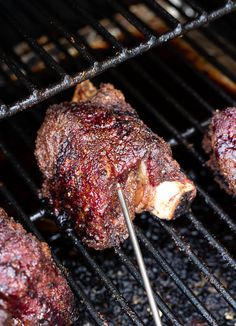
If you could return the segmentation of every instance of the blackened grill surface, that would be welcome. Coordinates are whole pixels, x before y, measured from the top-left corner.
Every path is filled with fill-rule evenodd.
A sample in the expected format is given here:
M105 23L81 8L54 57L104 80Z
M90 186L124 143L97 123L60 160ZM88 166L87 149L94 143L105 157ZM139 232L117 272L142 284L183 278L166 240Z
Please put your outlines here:
M171 143L174 156L198 185L198 194L191 213L172 223L163 223L148 215L137 216L135 221L136 229L144 251L148 268L155 292L158 305L164 313L163 320L164 325L235 325L236 289L235 236L236 232L235 213L235 201L215 184L213 175L205 164L208 159L202 149L202 138L214 110L235 105L235 96L224 90L204 74L200 73L186 58L171 45L167 45L161 49L152 51L100 76L93 82L111 82L124 92L127 99L136 109L146 124ZM66 228L67 223L61 218L60 225L65 230L62 234L55 225L52 218L42 212L42 206L37 196L37 190L42 184L33 154L36 133L43 119L44 113L49 104L58 103L71 98L72 92L68 91L29 111L18 115L1 123L0 132L1 140L0 163L1 185L0 190L1 206L5 207L10 214L17 217L31 229L33 225L41 232L50 244L58 259L64 262L76 283L70 282L79 299L80 325L103 324L106 320L112 325L151 324L151 318L145 295L139 282L140 276L128 241L119 249L106 251L99 253L86 249L73 234L73 230ZM227 44L236 53L233 45L235 26L235 16L230 16L214 24L206 30L213 32L218 31L218 36L223 36ZM4 97L15 96L13 89L8 87ZM28 223L30 215L34 222ZM224 74L224 65L219 71ZM200 47L203 57L205 49ZM68 234L66 239L63 234Z

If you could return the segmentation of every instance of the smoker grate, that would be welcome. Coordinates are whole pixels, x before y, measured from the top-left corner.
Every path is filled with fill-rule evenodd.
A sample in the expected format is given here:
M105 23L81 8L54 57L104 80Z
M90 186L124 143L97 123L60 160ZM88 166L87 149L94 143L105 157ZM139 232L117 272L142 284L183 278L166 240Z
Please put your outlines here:
M232 90L226 91L189 61L173 44L167 44L163 48L151 50L141 57L135 58L114 69L109 70L94 82L111 81L124 92L127 98L139 112L142 118L171 144L175 156L189 176L193 178L198 188L198 195L192 207L192 211L173 223L167 223L144 214L135 220L137 234L145 253L146 260L155 292L155 299L163 314L164 324L185 325L232 325L236 324L235 244L236 224L234 220L235 208L233 200L218 188L211 173L205 165L207 158L201 149L201 138L214 109L236 104L235 95ZM36 132L43 118L43 111L49 103L69 98L69 91L41 105L41 110L31 110L1 122L0 135L0 164L1 178L0 188L1 204L41 239L43 238L52 246L55 262L64 264L70 272L65 274L69 283L78 298L81 312L80 325L93 324L103 325L107 319L110 325L150 324L152 319L148 317L147 303L143 297L141 277L134 261L127 240L122 248L98 253L83 246L73 230L63 218L57 221L59 229L53 224L54 218L47 215L38 197L38 190L41 183L37 168L33 158L33 151ZM224 62L214 55L210 55L205 46L191 33L183 39L214 67L218 69L221 78L233 79L229 70L225 56L235 61L234 33L235 27L235 15L215 22L210 26L199 31L207 37L210 35L211 40L217 48L223 48L225 44L230 51L225 51ZM12 66L14 75L31 91L35 82L44 81L45 75L42 69L34 73L28 61L19 67L18 58L7 53L3 62L18 62ZM187 0L185 11L178 6L178 2L165 1L187 18L187 29L197 27L200 23L188 24L188 13L194 16L197 11L203 15L199 22L204 20L203 9L193 1ZM118 52L102 70L119 62L119 43L96 21L88 21ZM174 25L175 21L155 3L149 0L145 2L163 18ZM128 15L144 35L149 32L139 18L128 12ZM82 46L79 37L77 46L79 52L84 51L84 60L91 63L91 54ZM127 7L122 7L116 2L109 2L113 9L127 16ZM50 23L60 29L65 37L70 37L63 24L54 19ZM62 66L57 60L57 52L49 58L52 69ZM223 12L218 8L217 15L228 12L236 5L229 1ZM14 96L14 80L11 80L12 89L7 92L5 97ZM68 87L64 85L55 90L50 90L46 97ZM20 108L19 107L9 106L9 116ZM43 58L49 57L46 50L39 50ZM32 80L29 79L25 69L31 70ZM40 34L28 39L30 45ZM11 75L8 70L4 70L7 75L6 82ZM47 7L42 12L47 19ZM88 18L86 12L82 11L81 16ZM70 62L64 61L63 68L68 66ZM128 56L135 56L138 48ZM47 76L53 79L53 70ZM91 77L89 72L83 78ZM37 51L38 45L31 46ZM227 42L222 44L222 36ZM142 42L142 52L146 48ZM40 100L32 100L30 105ZM168 33L168 38L175 36ZM93 50L93 57L97 53Z
M83 1L78 0L74 1L43 1L39 4L36 0L27 2L21 0L17 2L11 1L0 3L1 17L0 15L2 29L0 35L1 44L0 55L2 64L0 68L5 79L13 86L12 79L16 89L21 91L19 96L12 96L10 100L4 94L3 88L0 103L0 117L4 118L33 105L84 80L92 77L117 64L146 51L154 46L162 44L176 37L184 34L216 19L236 9L236 2L231 0L225 1L219 6L217 2L210 8L201 7L196 1L185 1L185 6L178 1L160 1L160 5L155 0L144 0L143 4L165 23L166 29L154 30L140 19L138 12L134 13L132 9L131 1L113 1L107 0L102 4L98 1L94 0L87 4ZM93 31L111 50L101 57L96 57L91 45L81 32L88 28ZM38 60L37 69L43 70L45 77L44 81L31 72L36 69L28 65L29 58L33 61ZM119 34L130 37L131 43L137 41L137 34L141 39L135 45L130 47L123 43L117 35L117 29ZM70 57L74 68L68 72L64 67L63 60ZM112 31L104 25L104 14L115 27ZM125 26L121 24L117 17L118 12L126 21ZM213 32L208 37L221 43ZM53 72L53 79L48 81L48 70ZM236 78L228 69L225 73L233 79ZM22 60L21 50L25 53L27 59ZM222 68L220 63L214 62L217 67ZM60 55L56 57L54 51L58 51ZM99 14L95 10L100 7ZM176 16L177 10L181 15ZM193 40L187 40L192 44ZM199 51L205 51L201 47Z

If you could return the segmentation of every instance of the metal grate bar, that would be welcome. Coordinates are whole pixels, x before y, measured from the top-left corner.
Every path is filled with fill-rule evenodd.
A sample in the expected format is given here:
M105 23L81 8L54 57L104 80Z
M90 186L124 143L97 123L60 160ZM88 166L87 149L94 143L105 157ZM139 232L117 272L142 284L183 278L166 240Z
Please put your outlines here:
M225 73L225 75L232 79L232 80L236 81L236 76L230 71L222 64L212 56L208 54L206 50L201 47L191 38L187 36L185 36L185 40L188 43L196 50L202 55L210 62L216 67ZM199 18L204 21L207 22L207 16L206 12L202 12L200 17ZM165 17L167 18L169 23L172 24L173 24L173 17L170 15L169 15ZM232 4L232 2L228 0L228 4ZM180 31L181 29L181 24L178 28L180 27ZM152 3L152 0L148 0L151 1Z
M121 52L122 52L124 48L123 47L121 43L110 33L108 31L104 26L97 21L89 14L83 9L77 1L78 0L74 1L69 0L70 3L72 7L73 8L77 11L79 15L83 18L85 22L90 24L99 34L103 36L105 40L109 42L115 49Z
M229 27L224 25L224 35L222 35L222 31L221 29L217 29L217 32L213 31L214 30L207 28L209 27L205 27L198 29L203 33L201 34L220 48L220 49L224 49L224 53L228 54L234 61L236 58L236 49L233 48L228 45L228 43L222 41L219 37L219 33L223 38L227 37L227 32L225 35L225 28L227 28ZM188 19L189 17L182 8L181 8L177 6L173 3L168 0L166 1L170 4L180 12L184 17ZM199 5L196 5L196 9L195 7L193 8L198 11L204 11L203 9L199 9Z
M144 71L144 69L137 65L133 63L130 64L131 67L135 67L137 73L138 72L145 80L145 82L149 83L153 88L154 86L155 90L162 94L165 99L171 103L173 108L174 108L179 112L183 113L175 101L168 92L164 91L165 92L160 92L161 87L158 85L154 79ZM230 228L234 233L236 225L230 217L222 211L219 207L202 189L198 185L198 189L201 194L203 194L204 199L206 200L208 204L217 214ZM198 122L197 122L190 117L189 119L188 114L189 113L183 115L188 118L189 121L193 124L196 129L202 133L204 129L197 127ZM184 142L180 141L185 147L188 150L191 144L187 143L186 138L181 135L181 140L184 139ZM199 155L199 153L198 152L196 156L195 153L194 155L198 160L199 162L204 164L205 166L204 158ZM191 95L191 96L196 93L193 93L191 88L187 88L187 89ZM158 121L162 122L160 118L160 114L158 114ZM174 136L178 136L179 134L176 130ZM171 77L174 78L174 74L171 74ZM145 104L145 100L143 99L142 99L144 104ZM194 153L192 148L191 149L192 154ZM136 97L137 95L137 91L135 96ZM140 97L139 95L139 101L140 99L141 95ZM124 80L121 82L124 83ZM168 70L170 70L169 67ZM170 131L169 127L168 128Z
M130 91L130 93L134 95L137 100L154 116L156 120L160 122L170 133L174 135L174 136L186 149L189 152L198 160L201 165L205 165L205 161L203 157L191 146L190 145L185 138L183 138L181 134L175 129L173 125L171 125L167 119L154 108L151 103L150 103L132 86L130 82L126 80L123 76L114 71L112 71L112 75L124 85L126 89Z
M63 224L63 220L56 219L56 221L59 225L65 232L89 263L91 266L99 276L113 296L121 306L125 312L130 318L134 322L138 325L144 325L134 311L130 308L123 297L118 291L103 271L95 261L90 255L88 251L82 245L72 229L73 228L68 228ZM1 141L0 148L16 169L18 173L25 181L30 188L34 193L37 197L37 188L36 186L23 168L16 160L12 154L8 150L7 151ZM37 219L43 215L44 211L40 211L35 214L30 219L31 221ZM36 228L31 230L40 238L42 236L38 233L39 232L35 233ZM163 311L167 311L167 315L171 315L171 312L167 308ZM22 214L22 211L18 211ZM1 193L1 187L0 190Z
M118 291L113 285L109 279L102 270L96 263L85 248L84 248L82 253L89 262L92 267L98 274L101 279L106 285L108 289L119 303L124 310L129 316L133 322L134 322L138 325L143 325L141 321L128 305L122 296ZM18 173L25 181L32 191L34 188L34 193L37 197L37 189L35 185L26 172L10 152L6 150L1 141L0 148L16 169ZM83 247L76 236L71 229L66 229L62 223L59 223L60 227L64 229L64 230L68 236L79 249L79 251ZM37 218L41 217L44 211L35 213L36 218L34 216L30 218L31 221ZM39 235L34 232L36 229L32 231L39 237Z
M183 64L188 67L189 70L198 78L203 81L205 85L206 85L217 94L220 95L223 100L230 105L236 105L236 100L231 96L225 92L222 88L212 81L204 74L203 74L198 70L187 60L172 46L168 45L168 50L169 50L180 60L181 64Z
M202 189L203 188L198 185L197 186L198 194L202 197L208 206L212 208L212 210L216 213L219 218L227 224L230 230L236 234L236 224L232 218L227 214L222 209L211 196L209 196L207 192Z
M84 41L80 35L78 34L76 35L68 31L65 25L64 25L60 22L54 17L51 16L46 7L39 4L39 2L34 1L34 5L37 9L38 7L37 15L39 15L42 20L46 25L50 25L57 30L66 38L68 42L74 46L79 52L81 55L88 63L93 64L95 59L94 58L90 52L89 48L86 45ZM20 1L25 10L29 10L30 7L30 9L32 14L35 14L35 8L33 8L32 3L27 3L27 6L24 1Z
M134 71L140 75L142 79L144 79L147 84L148 84L168 102L174 107L176 111L177 111L189 121L194 127L198 132L203 133L203 129L198 121L189 114L189 112L175 100L173 96L155 81L155 79L150 76L141 66L131 61L130 66Z
M38 194L38 189L36 185L32 180L28 173L20 164L14 156L7 148L4 144L2 140L0 142L0 149L4 155L17 172L19 176L23 179L28 186L31 191L37 196Z
M236 50L231 47L228 46L228 43L222 41L219 37L219 33L220 33L222 37L227 37L227 33L223 35L222 34L222 30L219 30L216 32L211 29L207 28L209 27L200 28L200 31L201 29L203 35L205 36L214 43L220 47L218 48L224 49L224 53L228 54L232 59L235 59L236 55ZM177 6L173 3L168 0L166 1L170 4L180 12L184 17L188 19L189 17L182 8ZM198 11L198 12L202 12L205 11L201 8L200 10L199 3L197 6L195 3L195 7L191 7L194 9ZM227 27L225 23L224 25L223 23L224 27L228 29L228 25Z
M194 49L201 55L210 63L221 71L229 78L235 82L236 82L236 77L234 73L228 69L222 64L213 56L208 53L204 48L200 46L191 38L187 36L185 36L184 40L189 44L190 44L193 49Z
M199 154L175 128L151 105L131 84L128 80L123 78L124 77L114 71L112 71L112 75L124 85L126 89L130 91L134 96L145 108L151 112L153 116L157 118L157 119L169 132L173 134L176 138L184 147L188 151L205 167L205 161L203 157L199 155ZM197 189L204 198L211 208L216 212L218 216L230 226L231 230L234 230L235 226L230 217L224 212L222 210L219 206L198 184Z
M228 303L230 305L235 309L236 309L236 301L218 280L210 271L206 265L200 259L191 249L190 245L185 242L178 234L174 229L174 228L166 224L166 223L159 219L155 219L155 221L163 227L171 236L175 242L178 247L185 252L186 256L189 257L194 264L209 281L217 290Z
M198 3L197 4L195 0L183 0L188 4L199 14L201 14L206 13L205 9ZM228 3L231 1L223 1Z
M170 276L177 286L186 296L193 305L207 321L210 325L218 325L217 321L215 319L203 305L193 293L184 283L179 277L172 266L170 268L170 265L162 255L158 249L152 245L145 235L141 232L140 228L136 226L135 228L139 239L146 248L153 256L157 262L166 273Z
M31 222L35 222L39 220L44 217L46 213L44 209L40 209L39 211L31 215L29 218L31 221Z
M230 265L235 267L235 262L229 255L225 249L214 239L213 238L207 231L202 228L201 223L195 219L191 218L191 221L194 222L195 227L197 223L197 227L196 228L201 231L204 230L204 235L208 240L209 241L214 240L212 244L213 244L213 248L215 246L218 251L223 255L224 255L225 259L230 263ZM17 167L18 172L23 174L22 175L26 180L25 176L25 172L22 173L22 169L21 166L19 170ZM39 212L41 213L36 215L39 217L43 216L42 215L42 212ZM8 157L9 159L9 155L8 153ZM200 224L200 229L199 227ZM162 310L162 307L161 308Z
M154 0L144 0L144 4L145 2L155 13L166 21L167 21L169 26L172 28L175 28L181 23L175 18L160 5ZM182 27L180 26L179 26L180 28Z
M144 235L143 235L138 227L136 227L136 231L140 240L147 248L153 255L160 265L170 276L174 280L177 285L182 291L190 300L202 314L205 317L209 324L218 325L217 323L211 315L201 304L198 300L177 276L172 268L171 268L158 251L159 250L154 248ZM127 256L123 253L121 249L117 249L115 250L120 257L123 263L125 264L132 274L140 284L141 280L140 276L137 270L132 263L128 260ZM228 260L227 256L229 257L227 251L222 250L223 247L219 243L219 242L214 239L214 243L211 245L219 251L230 264L231 266L235 268L235 264L234 260ZM179 325L179 323L168 310L160 301L156 301L161 309L166 315L175 325ZM38 212L31 217L31 220L39 220L44 214L44 210ZM201 225L202 224L195 219L190 218L191 222L196 221L197 225ZM202 234L202 227L196 227ZM189 247L185 243L185 249ZM73 239L77 238L75 234ZM209 241L208 237L205 238ZM72 240L73 242L76 240Z
M131 321L137 325L143 325L143 323L139 317L137 316L136 312L131 309L128 304L124 298L119 292L110 280L106 275L102 269L96 262L92 257L88 251L81 243L74 231L73 228L68 226L68 218L63 216L59 216L61 217L55 219L56 222L72 242L89 264L92 268L99 276L102 281L111 294L114 299L119 303L123 310L129 317Z
M209 232L197 218L193 213L187 213L186 215L187 217L192 223L195 227L204 237L212 247L218 251L225 261L227 261L230 266L234 269L236 270L236 260L231 256L226 248L220 244L218 240L212 235Z
M147 26L135 15L130 11L127 9L119 2L118 1L106 0L113 9L118 12L125 18L126 18L128 22L132 25L144 35L145 39L149 40L152 36L152 30Z
M230 255L226 249L215 239L213 237L204 227L201 222L199 222L193 214L187 214L187 216L194 225L199 232L201 232L208 241L212 247L216 249L230 265L232 267L236 270L236 263L234 259ZM23 178L35 195L37 195L37 188L36 186L27 174L27 173L16 160L11 153L5 149L5 148L1 142L0 148L16 169L20 176ZM177 321L170 311L166 306L163 306L163 304L160 300L160 298L157 299L157 303L160 308L166 315L171 321L176 323ZM34 214L38 217L41 217L44 211ZM76 234L71 237L70 232L69 237L73 239L73 242L75 242ZM131 265L127 267L132 270L132 275L134 275ZM93 264L92 266L97 268L98 266ZM127 264L126 260L123 261ZM33 216L32 219L36 219ZM80 249L82 246L80 243ZM137 279L137 275L134 277ZM118 250L119 255L121 255ZM71 230L67 231L71 232ZM105 275L103 272L103 276ZM140 281L141 279L139 275ZM102 280L105 282L107 281ZM163 266L163 264L160 265ZM136 273L137 274L137 270Z
M16 62L10 55L3 52L1 48L0 51L0 60L6 64L9 68L15 75L18 79L18 80L22 82L22 83L30 92L34 92L35 88L35 86L29 79L29 77L25 77L27 76L21 71L22 67L20 67L19 63Z
M223 254L226 260L229 261L230 265L235 267L235 262L231 259L229 259L229 256L227 252L223 249L222 250L222 246L214 239L213 247L215 246L218 251L222 254ZM206 238L211 240L212 237L208 235L210 234L208 233ZM42 215L42 212L39 212L41 213L36 215L39 217L43 216ZM195 224L197 223L198 226L201 224L195 219ZM162 306L161 308L166 314L166 311L162 309L164 308ZM199 227L196 228L199 230ZM205 234L203 235L206 235L206 231Z
M123 250L119 248L115 248L116 253L119 257L122 263L124 264L131 274L136 280L140 286L144 287L142 279L140 273L128 257L123 251ZM154 293L154 297L158 306L165 315L173 325L180 326L182 325L175 315L173 314L169 308L155 291Z
M204 48L199 46L193 39L187 36L185 36L185 40L188 43L196 50L202 55L217 68L224 72L224 74L236 82L236 76L230 71L222 64L216 59L212 56L208 54L208 53ZM207 22L207 16L206 12L203 12L202 10L200 18L204 21L205 19ZM173 22L172 16L170 15L166 17L171 25ZM228 3L232 3L230 0ZM153 1L151 0L150 0L151 2Z
M105 321L101 319L93 305L84 292L81 286L81 282L75 282L73 277L70 272L64 270L63 266L56 255L53 251L51 251L53 259L57 265L60 269L77 298L81 299L91 317L96 323L98 325L103 326ZM17 214L17 216L26 228L37 237L40 241L44 241L44 240L41 234L24 212L11 194L8 190L4 185L0 184L0 192L2 196L6 199L6 201L10 202Z
M196 17L198 13L198 11L193 8L194 7L188 6L194 11L190 14L192 15L187 15L184 9L184 8L187 4L188 3L181 4L181 5L177 3L173 2L170 0L165 0L166 3L172 7L175 8L178 13L182 15L180 16L187 18L188 20L191 16L192 19L192 17Z
M218 37L217 33L214 32L209 29L205 28L203 28L202 31L204 36L205 36L211 41L215 43L219 48L224 49L224 53L225 53L230 56L233 60L236 60L236 49L228 46L228 44L224 42L220 39ZM223 38L223 35L222 36Z
M207 202L210 206L225 223L229 226L232 231L236 232L236 226L232 219L220 209L216 203L204 192L204 190L199 187L198 188L199 193L203 196L203 198L207 200ZM33 187L31 183L30 187L32 188L34 187L35 191L35 193L37 189L35 185L34 185ZM21 175L25 175L26 172L25 172ZM12 159L11 162L13 161ZM21 135L21 132L20 133ZM22 169L21 170L22 172Z
M0 99L0 106L2 106L0 107L5 106L4 102Z
M234 37L235 25L233 20L232 20L229 15L229 19L222 19L214 23L211 30L214 31L215 34L218 35L218 33L225 38L225 40L229 41L229 42L233 47L234 45Z
M176 54L183 64L187 65L199 78L203 79L205 83L220 94L222 98L230 104L235 104L235 99L234 99L221 88L216 84L215 84L208 78L206 78L205 74L203 74L193 67L186 59L182 57L178 51L172 47L172 51ZM232 59L236 60L236 55L235 51L233 51L231 47L229 47L227 43L223 43L218 37L218 32L216 33L210 29L206 27L200 28L200 31L201 29L203 35L222 49L223 48L225 53L227 53ZM185 18L189 18L184 11L173 3L168 0L166 1L170 4L180 12ZM204 11L202 10L198 10L198 5L194 2L196 4L196 8L193 9L200 11ZM222 65L218 66L218 68L223 68L224 71L224 66ZM197 50L201 47L195 47L195 50ZM209 59L210 55L209 57L208 55L208 61ZM196 46L198 45L195 42ZM205 56L203 53L201 54ZM226 36L225 34L224 37Z
M196 69L185 59L179 54L177 50L173 48L173 52L180 58L181 57L183 64L186 64L192 71L193 69L195 74L196 74L208 84L208 86L209 86L215 90L218 89L219 94L229 103L235 103L235 99L232 98L222 90L219 86L215 84L208 78L203 74L201 73ZM236 56L235 52L229 47L227 43L223 43L218 37L218 31L217 33L213 32L210 28L205 27L199 29L203 32L201 33L217 45L222 49L223 48L225 53L229 55L235 60ZM175 5L175 4L168 0L166 0L167 2L182 14L185 18L189 19L189 15L188 17L185 12L182 8ZM194 1L188 1L189 5L191 3L194 10L198 12L204 12L204 9L201 7ZM223 37L227 36L224 33ZM222 68L223 66L222 65L218 68Z
M166 42L182 34L182 35L189 31L197 28L203 25L207 21L199 17L189 22L185 23L181 31L178 27L158 37L154 36L149 33L149 37L147 41L136 46L131 49L123 49L122 51L112 57L100 62L94 62L94 65L86 70L87 71L79 72L73 76L64 75L64 69L58 73L64 76L62 80L40 91L13 104L6 111L6 107L0 107L0 118L4 118L10 116L16 112L24 109L45 99L82 81L98 74L109 68L146 51L152 47ZM36 52L41 55L44 59L43 61L52 68L58 71L57 68L62 68L49 56L53 62L51 65L50 60L47 60L47 51L45 55L43 48L38 45L36 41L29 36L30 40L27 35L26 40ZM236 3L230 2L228 5L208 14L208 22L216 19L236 9ZM136 15L133 15L126 9L129 14L129 19L132 25L133 17L135 20ZM9 22L18 30L18 25L13 21ZM119 6L115 1L112 5ZM9 20L9 13L7 17ZM5 14L5 8L3 13ZM21 33L24 37L24 33ZM135 25L133 21L133 26Z
M61 78L65 78L66 74L62 67L42 48L37 42L37 41L28 34L26 30L20 22L14 18L13 18L12 14L8 12L8 9L0 4L1 12L1 13L9 24L15 29L17 33L18 33L24 38L31 48L35 50L36 52L48 67L51 67Z
M25 132L21 126L19 124L15 123L14 124L11 119L6 122L8 123L10 128L12 129L14 133L16 133L29 150L32 151L34 150L34 142L29 139L25 133Z
M228 302L229 303L233 306L235 306L235 303L232 297L229 295L228 294L219 282L214 279L215 280L210 280L215 284L217 288ZM135 94L135 98L139 98L138 99L139 102L144 104L146 103L145 107L147 107L147 101L143 100L143 97L138 95L140 95L132 86L131 88L129 83L126 83L125 86L128 90L129 89L133 91L131 92ZM203 271L207 274L204 275L210 276L210 274L209 270L203 268L207 267L205 265L201 265L200 261L198 261L198 268L199 266L201 267L201 271ZM163 118L162 115L158 114L158 120L162 123ZM170 131L172 131L172 125L170 129L169 127L169 123L168 122L163 125L167 126ZM196 263L197 262L195 258L197 257L194 257L194 263ZM124 85L124 80L122 77L122 82ZM178 137L178 132L176 132L175 133ZM153 113L153 110L152 111ZM186 251L187 253L187 250Z
M21 60L22 59L18 56L16 54L14 51L11 51L10 55L9 53L7 54L11 57L12 57L16 64L17 65L18 65L20 69L21 69L26 73L26 77L30 82L30 83L34 84L33 83L31 76L32 78L32 72L29 66ZM4 43L5 48L9 46L9 45L5 43L5 45ZM36 87L35 84L34 87Z
M182 137L186 138L187 139L192 136L196 134L197 132L194 127L190 127L192 128L187 128L185 131L180 133ZM167 141L168 144L172 147L174 146L179 145L179 144L175 138L169 138ZM200 123L201 127L203 128L208 126L209 124L209 119L207 119Z
M125 37L126 42L127 40L128 47L132 47L130 46L134 43L139 42L139 41L135 35L130 31L123 26L120 22L119 18L117 16L113 16L112 19L113 19L112 21L116 26L122 33Z
M199 93L196 91L183 80L185 79L182 78L174 72L173 71L169 66L162 61L156 56L154 56L151 52L149 57L150 57L152 61L157 67L162 69L165 73L165 74L170 76L172 80L176 80L174 81L183 88L187 93L191 94L191 97L196 101L209 112L212 113L214 110L213 106L211 105L201 97ZM156 80L155 83L156 85ZM202 132L202 127L201 130Z
M190 144L187 140L188 136L197 133L202 133L207 122L200 123L186 110L184 105L180 105L173 95L163 87L158 85L154 78L150 77L143 68L138 67L137 74L143 81L148 82L162 97L167 99L175 111L180 113L190 122L193 127L181 133L161 114L157 112L154 106L135 90L128 78L126 79L118 73L112 73L115 79L119 80L135 99L145 107L158 121L173 137L171 141L181 145L186 150L191 153L205 171L205 160L195 147L189 149ZM94 63L97 69L91 68L67 81L60 87L61 83L55 84L54 91L50 86L46 93L46 97L70 86L80 80L85 79L133 56L146 50L155 45L165 42L163 36L154 36L150 33L151 42L143 43L140 51L140 45L129 50L121 46L121 53L101 63ZM125 300L92 256L79 240L74 231L59 223L69 238L99 277L108 290L129 316L132 322L141 326L142 322ZM163 222L157 221L173 239L193 264L210 282L230 305L235 309L236 301L215 276L211 274L209 267L198 256L181 237L174 227ZM139 239L153 256L160 266L172 279L178 287L186 296L196 309L206 320L210 325L218 325L217 321L179 277L175 271L162 256L159 250L155 248L139 230ZM228 251L198 219L193 213L189 213L187 216L192 225L221 256L227 262L229 267L236 269L236 260ZM176 83L195 101L208 112L212 113L213 107L207 102L190 86L160 59L150 55L152 62ZM215 199L198 185L198 194L206 203L209 208L229 227L232 232L236 233L236 222L216 203ZM172 52L176 51L178 58L188 69L206 85L229 104L235 104L235 100L195 68L175 50L168 46ZM35 187L34 192L35 196L37 188L30 176L17 160L5 144L3 144L3 152L9 162L31 190ZM120 248L117 252L121 260L140 285L140 276L135 266ZM180 325L179 320L157 293L156 299L160 307L166 316L174 325ZM7 190L0 186L0 191L5 199L10 202L18 213L19 217L23 214L26 224L29 220L14 200ZM101 326L103 322L87 297L85 296L85 306L87 302L90 315ZM43 217L45 211L41 210L31 216L31 222L38 220ZM160 11L156 7L156 12L171 24L171 17ZM81 291L79 298L83 299L84 289L83 285L79 283L71 286L76 287ZM122 6L129 19L136 18L126 7ZM205 23L206 16L204 11L202 16L196 18ZM166 34L168 40L174 37L173 30ZM34 98L39 102L42 98L43 91ZM154 5L152 0L146 0L150 9ZM228 8L236 3L228 1ZM111 7L118 6L117 2L112 2ZM20 67L14 57L13 58L16 63L16 68ZM13 113L12 105L8 114ZM112 44L108 38L104 37L108 43ZM131 68L135 67L136 63L131 63ZM186 26L191 26L191 22L187 22ZM49 22L48 15L45 24ZM140 23L138 17L135 22ZM25 140L29 139L24 134ZM70 282L74 282L73 277ZM18 106L15 111L19 110Z

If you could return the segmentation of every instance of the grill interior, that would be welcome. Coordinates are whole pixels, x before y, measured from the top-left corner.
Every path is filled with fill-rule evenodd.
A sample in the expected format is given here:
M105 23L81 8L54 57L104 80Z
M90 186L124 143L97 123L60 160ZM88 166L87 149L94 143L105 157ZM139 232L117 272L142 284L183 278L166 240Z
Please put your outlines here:
M235 36L235 14L231 14L188 34L182 39L209 64L216 69L220 77L207 73L203 61L201 66L174 43L165 44L114 68L110 68L118 63L187 31L195 28L236 8L235 1L215 1L208 9L198 2L188 0L184 2L160 1L162 8L153 1L144 1L148 9L167 23L167 32L159 36L137 16L137 2L109 2L100 10L96 10L96 2L92 1L94 6L83 9L77 5L75 9L81 20L72 19L72 8L60 0L54 9L53 2L39 4L42 10L35 10L39 6L35 0L29 4L22 1L19 11L10 12L14 1L5 4L1 3L1 18L10 34L0 32L2 62L0 78L1 115L6 117L48 97L49 99L29 110L1 122L0 133L0 205L24 224L26 228L51 245L56 262L67 267L66 276L78 299L78 309L80 313L79 325L110 325L151 324L152 320L138 269L128 240L119 248L97 252L84 247L68 223L49 216L38 195L41 184L41 178L33 155L36 133L43 120L44 113L49 104L70 99L73 92L68 87L79 81L106 71L93 79L93 83L111 82L125 94L126 98L137 110L143 120L156 132L171 144L174 156L197 185L198 193L191 212L173 222L167 223L145 214L136 217L135 225L155 293L156 301L163 314L163 325L236 325L235 236L236 231L235 214L235 201L222 190L214 180L214 176L205 164L208 159L201 148L202 137L214 109L235 105L234 86L236 75L232 65L236 59ZM113 17L116 12L121 13L135 25L136 31L121 26L120 20L113 22L122 33L114 31L114 27L103 21L105 17ZM16 27L15 16L23 18L31 12L30 21L22 19L19 39L10 29ZM95 35L89 45L84 19L102 37ZM65 12L65 17L60 17L60 12ZM224 77L229 82L222 85ZM38 21L31 30L32 22ZM73 52L72 45L79 53ZM63 40L70 38L69 44ZM176 19L183 24L177 25ZM108 32L109 28L116 37Z
M1 94L0 111L0 117L6 117L35 104L81 81L92 77L117 64L146 51L156 45L160 45L176 37L184 34L218 18L236 9L235 1L216 1L212 4L202 6L200 1L161 0L157 2L153 0L146 0L141 3L134 1L117 1L105 0L101 5L101 1L93 0L88 3L81 0L71 1L56 0L42 1L39 5L38 1L16 1L12 0L7 2L0 1L1 18L1 26L0 37L1 41L0 58L2 63L0 67L1 75L0 85L6 85ZM217 42L221 42L214 33L209 32L209 39L217 38ZM9 78L11 89L13 88L13 79L16 91L9 94ZM148 25L145 17L150 17ZM42 71L40 78L36 73ZM104 46L108 51L103 52ZM102 51L95 51L98 47ZM193 40L187 40L192 44ZM159 23L155 22L159 18Z

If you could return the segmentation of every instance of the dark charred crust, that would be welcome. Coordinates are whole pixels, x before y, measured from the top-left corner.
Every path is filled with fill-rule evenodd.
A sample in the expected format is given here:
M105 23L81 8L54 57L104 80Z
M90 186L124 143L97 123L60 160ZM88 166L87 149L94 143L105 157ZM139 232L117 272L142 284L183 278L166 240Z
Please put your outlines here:
M213 117L207 132L204 137L203 142L203 147L206 153L209 154L210 158L206 164L213 170L215 175L215 179L222 189L224 189L228 194L232 195L236 195L236 108L229 108L222 111L216 111Z
M49 108L44 122L38 133L35 153L40 169L44 175L43 194L50 202L56 215L65 213L73 220L76 230L80 235L83 242L96 249L102 249L118 245L128 237L126 226L122 214L117 195L117 181L122 184L132 219L135 215L135 196L138 180L138 173L140 162L144 161L147 167L148 183L154 187L164 181L177 180L184 183L187 179L181 171L177 162L173 160L170 148L163 139L154 134L140 119L134 109L126 102L122 93L110 84L104 84L93 94L85 97L88 99L77 103L66 102ZM77 90L82 98L83 96L84 86L79 85Z
M43 323L45 325L72 325L76 318L74 297L66 281L52 259L50 251L46 243L39 242L35 237L24 230L21 225L15 222L0 208L0 286L0 325L3 318L10 325L15 325L18 320L17 325L39 325Z

